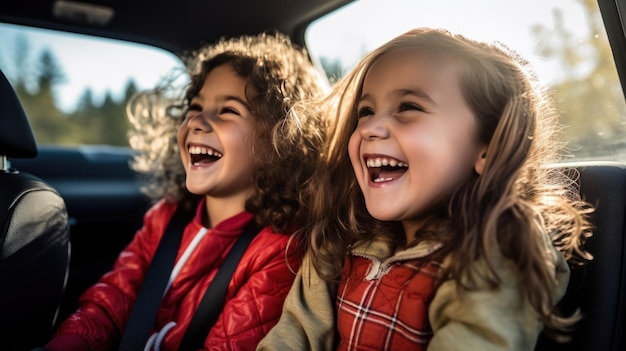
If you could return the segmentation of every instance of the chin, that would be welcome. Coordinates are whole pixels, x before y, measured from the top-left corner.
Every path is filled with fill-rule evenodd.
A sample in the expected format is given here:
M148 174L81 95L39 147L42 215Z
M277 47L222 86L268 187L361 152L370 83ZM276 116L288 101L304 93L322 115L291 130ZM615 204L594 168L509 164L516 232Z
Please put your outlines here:
M191 193L197 195L201 195L205 193L205 190L198 186L190 185L191 184L186 184L186 189Z
M398 220L393 214L389 213L388 209L383 210L375 209L370 209L368 206L368 211L371 216L376 219L382 221L394 221Z

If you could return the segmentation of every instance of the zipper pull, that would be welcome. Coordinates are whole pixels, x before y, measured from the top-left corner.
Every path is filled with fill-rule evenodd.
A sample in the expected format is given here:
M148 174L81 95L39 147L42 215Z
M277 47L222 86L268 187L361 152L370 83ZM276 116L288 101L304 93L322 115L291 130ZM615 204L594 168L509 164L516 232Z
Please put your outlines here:
M381 262L377 260L372 260L372 264L370 265L370 269L365 278L365 279L369 281L378 279L381 275L383 268Z

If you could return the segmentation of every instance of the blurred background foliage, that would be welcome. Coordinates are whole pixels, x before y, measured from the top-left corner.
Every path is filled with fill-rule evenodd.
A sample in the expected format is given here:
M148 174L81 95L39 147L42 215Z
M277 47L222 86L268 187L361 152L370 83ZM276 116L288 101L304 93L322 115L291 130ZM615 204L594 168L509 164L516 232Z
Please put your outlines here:
M594 0L582 0L580 4L584 7L589 29L587 38L574 37L565 27L562 14L556 8L553 13L553 23L548 27L539 24L532 28L532 34L536 39L536 53L547 60L553 60L563 67L565 73L554 82L555 104L561 115L561 121L565 125L564 136L576 159L607 159L607 154L619 161L626 161L626 111L623 91L620 84L598 7ZM21 99L34 130L38 143L61 145L104 144L120 146L128 146L127 130L128 126L125 109L128 101L137 91L137 86L132 79L127 82L121 97L116 98L108 91L98 104L89 88L83 90L73 111L63 111L57 104L57 87L64 82L64 67L55 57L55 53L47 49L42 50L34 60L26 37L17 36L15 46L16 50L10 56L2 55L3 60L11 60L16 72L10 79ZM320 61L332 84L350 68L338 60L322 57Z

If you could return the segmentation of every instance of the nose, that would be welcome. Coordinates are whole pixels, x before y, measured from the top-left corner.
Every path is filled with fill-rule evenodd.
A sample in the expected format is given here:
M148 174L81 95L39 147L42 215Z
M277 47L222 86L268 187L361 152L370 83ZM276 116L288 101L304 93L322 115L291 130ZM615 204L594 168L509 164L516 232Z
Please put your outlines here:
M208 116L207 112L202 112L190 117L187 122L187 127L190 131L203 132L209 132L214 131L209 121L210 117Z
M363 140L368 140L381 139L385 139L389 137L389 130L387 124L387 119L385 116L373 115L375 116L360 118L357 127L357 131Z

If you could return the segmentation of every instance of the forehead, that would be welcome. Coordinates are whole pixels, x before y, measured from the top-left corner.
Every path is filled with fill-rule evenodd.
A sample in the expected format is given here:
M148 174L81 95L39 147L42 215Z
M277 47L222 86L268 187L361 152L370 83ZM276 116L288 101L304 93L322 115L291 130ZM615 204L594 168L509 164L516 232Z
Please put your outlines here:
M407 48L387 52L374 61L369 67L366 77L374 75L380 74L380 71L386 72L391 71L415 71L425 75L430 72L436 73L440 73L453 70L452 59L440 53L427 52L427 49Z
M205 75L199 95L215 94L224 95L231 95L245 98L245 91L247 83L247 80L236 73L233 67L229 64L223 64L212 69Z
M461 95L459 81L459 71L458 66L452 58L439 54L430 53L423 49L407 48L409 49L400 49L386 53L372 63L366 73L362 86L364 93L368 90L393 89L419 89L436 95L441 93Z

